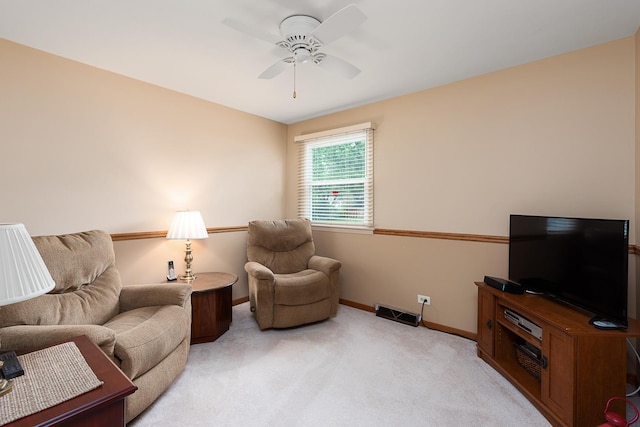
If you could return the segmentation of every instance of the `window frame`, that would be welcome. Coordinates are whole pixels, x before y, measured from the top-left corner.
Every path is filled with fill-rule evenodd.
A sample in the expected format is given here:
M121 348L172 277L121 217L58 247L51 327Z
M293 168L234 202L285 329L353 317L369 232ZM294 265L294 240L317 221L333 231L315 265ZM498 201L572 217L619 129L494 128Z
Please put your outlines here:
M314 228L319 227L325 230L372 233L374 228L373 189L374 180L373 154L374 149L373 136L374 126L370 121L360 124L308 134L297 136L293 139L298 145L297 210L298 216L309 218ZM362 221L348 222L333 220L321 221L312 219L313 202L311 198L311 194L313 163L309 156L313 148L317 148L348 143L358 136L365 140L365 153L364 160L365 175L362 179L364 203ZM343 183L353 182L353 178L345 178Z

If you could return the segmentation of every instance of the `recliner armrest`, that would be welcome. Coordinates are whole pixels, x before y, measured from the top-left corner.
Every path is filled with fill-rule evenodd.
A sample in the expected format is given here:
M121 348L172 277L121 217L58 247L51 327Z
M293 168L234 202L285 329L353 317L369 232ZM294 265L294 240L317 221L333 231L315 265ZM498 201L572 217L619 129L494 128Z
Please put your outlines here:
M2 351L13 350L19 353L24 353L29 352L35 349L58 343L78 336L85 335L103 351L108 357L113 357L116 338L113 330L100 325L18 325L0 328L0 348Z
M245 264L245 271L250 275L259 280L267 280L273 282L275 279L274 273L269 269L265 266L257 262L250 261Z
M119 302L120 304L120 312L123 312L138 308L152 306L173 305L177 305L185 308L190 298L192 290L192 286L187 283L160 283L158 284L147 284L123 285L121 290Z
M309 259L308 268L316 270L321 271L329 277L331 273L340 269L343 264L339 261L331 258L315 255L314 255Z

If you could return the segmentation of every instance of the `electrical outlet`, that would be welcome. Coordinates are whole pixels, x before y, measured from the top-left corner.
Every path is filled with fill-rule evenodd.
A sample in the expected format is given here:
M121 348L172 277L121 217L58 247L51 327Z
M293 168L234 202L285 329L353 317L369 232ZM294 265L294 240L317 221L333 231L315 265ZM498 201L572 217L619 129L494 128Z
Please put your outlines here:
M422 304L424 302L425 305L430 305L430 296L418 295L418 303Z

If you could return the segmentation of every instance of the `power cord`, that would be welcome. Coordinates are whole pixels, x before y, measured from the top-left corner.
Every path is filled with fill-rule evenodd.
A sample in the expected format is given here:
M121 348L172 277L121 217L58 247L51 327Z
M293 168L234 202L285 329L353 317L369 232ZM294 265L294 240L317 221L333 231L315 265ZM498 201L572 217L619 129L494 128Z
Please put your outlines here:
M426 299L424 300L423 300L421 309L420 318L420 319L422 326L426 327L428 329L432 329L425 324L424 319L424 315L423 315L425 303L426 303Z
M640 355L639 355L637 350L636 349L632 344L629 338L626 338L627 343L634 353L639 363L640 363ZM639 386L632 392L627 394L626 396L628 397L632 396L640 391L640 386Z
M447 333L451 335L453 335L473 341L471 338L452 332L438 330L430 327L425 323L424 316L424 307L426 302L426 298L422 303L420 315L420 321L422 325L423 326L430 330Z

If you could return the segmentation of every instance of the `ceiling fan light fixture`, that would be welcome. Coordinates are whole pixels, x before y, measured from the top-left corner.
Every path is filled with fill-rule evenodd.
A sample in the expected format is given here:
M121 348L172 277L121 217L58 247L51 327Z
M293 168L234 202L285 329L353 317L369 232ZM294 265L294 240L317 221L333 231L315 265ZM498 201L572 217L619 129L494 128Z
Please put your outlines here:
M311 58L311 52L308 50L304 48L297 48L293 53L297 64L298 63L304 63L308 62Z

